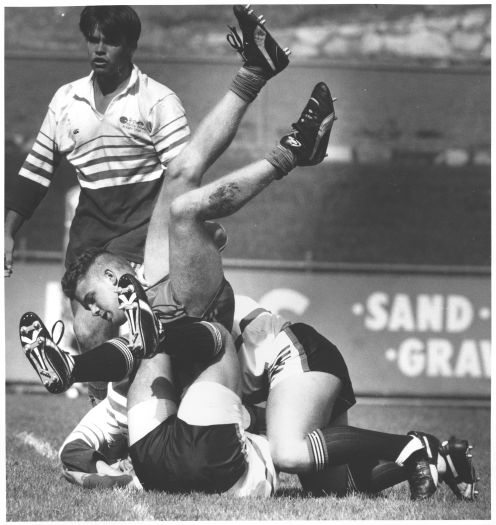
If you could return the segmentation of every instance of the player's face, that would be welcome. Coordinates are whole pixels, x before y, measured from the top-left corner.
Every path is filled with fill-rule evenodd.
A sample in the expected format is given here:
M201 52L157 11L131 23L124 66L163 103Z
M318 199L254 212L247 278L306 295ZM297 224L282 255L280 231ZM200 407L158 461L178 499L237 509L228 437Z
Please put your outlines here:
M113 77L117 77L121 76L128 71L128 67L132 59L133 49L124 41L126 40L106 37L97 27L87 41L88 53L92 69L98 75Z
M117 280L115 276L111 271L99 272L90 270L86 276L79 281L76 290L76 299L88 310L95 316L97 316L114 325L119 325L124 323L126 319L122 309L120 311L117 296Z

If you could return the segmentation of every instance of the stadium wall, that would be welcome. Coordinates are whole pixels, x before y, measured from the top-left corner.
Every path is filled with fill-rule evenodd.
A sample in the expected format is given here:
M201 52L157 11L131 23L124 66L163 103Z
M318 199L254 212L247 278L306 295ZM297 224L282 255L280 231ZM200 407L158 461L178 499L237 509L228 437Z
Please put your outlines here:
M457 265L490 265L490 146L491 84L490 68L397 66L361 63L338 63L327 60L295 60L284 73L271 80L248 112L233 144L205 176L207 181L260 157L288 127L314 83L319 80L327 81L338 100L336 106L339 119L334 127L327 160L311 170L297 170L281 183L270 187L245 209L226 221L231 237L227 256L241 258L266 258L297 261L309 258L326 262L401 263ZM89 73L86 60L78 55L53 57L8 53L5 59L5 152L6 182L17 173L36 135L51 96L59 86ZM137 61L142 70L173 88L181 96L193 129L229 84L239 61L226 59L197 59L155 60L139 55ZM33 219L18 232L18 247L23 249L62 251L64 195L77 182L72 168L63 162L53 183ZM256 235L246 236L246 223Z

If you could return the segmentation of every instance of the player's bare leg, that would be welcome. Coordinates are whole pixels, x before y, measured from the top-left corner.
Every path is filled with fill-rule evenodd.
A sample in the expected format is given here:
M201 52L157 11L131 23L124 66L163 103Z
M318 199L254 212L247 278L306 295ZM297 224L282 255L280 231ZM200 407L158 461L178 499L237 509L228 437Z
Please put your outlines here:
M173 286L177 299L186 306L190 315L200 315L221 284L223 277L220 256L215 246L208 238L204 225L205 221L226 217L236 212L271 183L285 175L297 165L307 166L318 164L324 159L331 130L335 117L332 97L326 85L320 82L315 87L302 113L289 134L283 137L280 144L269 153L264 160L258 161L208 184L180 196L174 200L170 207L169 244L169 259L171 278L174 278ZM166 233L160 241L164 242Z
M201 187L180 196L171 205L171 220L169 228L170 244L170 253L169 258L171 282L176 297L186 308L190 316L201 316L222 282L224 277L220 254L204 227L205 221L226 217L239 209L277 177L277 170L266 161L262 160Z
M150 359L142 360L128 393L128 412L129 446L133 445L168 418L177 413L178 402L175 390L170 356L163 354L158 354Z
M235 136L242 118L249 106L269 79L284 69L289 62L288 58L289 50L283 50L265 29L265 21L261 22L263 17L257 18L250 8L236 6L234 11L244 38L233 46L242 56L243 66L235 76L229 90L202 121L192 136L190 141L176 158L171 161L152 215L148 232L145 249L145 274L148 281L154 283L168 273L169 250L167 232L170 205L176 197L192 189L199 187L204 173L229 145ZM258 43L260 34L265 35L264 46L260 47Z
M311 463L311 453L307 445L306 437L311 431L329 424L333 407L341 388L341 381L335 376L321 372L305 372L283 380L270 390L267 403L267 433L274 462L282 470L295 473L307 471L307 466Z
M194 375L194 379L181 400L178 416L190 424L202 426L214 424L242 423L240 364L236 352L233 340L229 332L221 325L216 322L215 327L222 333L223 346L222 350L217 357L210 364L202 366Z

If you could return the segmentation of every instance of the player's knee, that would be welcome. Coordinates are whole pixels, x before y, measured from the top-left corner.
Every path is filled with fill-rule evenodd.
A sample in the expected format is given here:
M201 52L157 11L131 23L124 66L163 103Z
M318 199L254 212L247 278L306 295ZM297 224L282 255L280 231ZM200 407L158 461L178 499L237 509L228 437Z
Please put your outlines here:
M308 448L305 440L282 438L283 439L269 440L271 450L271 454L275 467L280 470L287 472L300 472L306 468L307 461L306 457L308 453Z
M198 212L195 199L194 200L192 192L187 192L175 198L170 206L170 219L172 227L179 226L184 223L193 220L197 216Z

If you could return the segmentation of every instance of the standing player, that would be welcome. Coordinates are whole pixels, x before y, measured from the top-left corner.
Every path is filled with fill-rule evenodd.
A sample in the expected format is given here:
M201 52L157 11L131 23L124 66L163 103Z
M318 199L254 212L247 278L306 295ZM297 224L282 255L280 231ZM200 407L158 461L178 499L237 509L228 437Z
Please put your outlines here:
M181 102L171 90L143 74L132 61L141 30L141 23L135 11L128 6L93 6L82 9L79 28L86 39L92 72L89 76L66 85L59 89L53 98L33 148L17 176L7 178L4 260L6 277L11 275L15 235L20 227L32 214L50 185L61 157L65 156L75 168L81 188L81 195L71 227L66 257L66 269L86 249L92 247L105 248L126 258L141 273L146 232L163 222L158 214L150 225L151 210L158 191L169 203L176 193L196 186L196 173L211 164L212 160L200 153L210 145L212 134L203 133L204 144L196 144L195 155L185 156L171 164L189 138L189 129ZM248 13L248 9L236 8L235 12L243 33L243 40L236 44L244 59L244 65L234 77L231 89L240 97L243 103L234 102L236 112L226 121L226 113L216 112L210 121L204 121L204 127L223 127L226 148L232 138L232 133L247 107L270 77L278 73L282 64L288 63L285 52L279 48L278 55L259 65L255 37L261 35L263 47L263 30ZM84 352L115 336L115 327L81 307L78 302L73 300L74 330L80 350ZM91 396L100 400L105 394L107 385L95 384L90 389ZM156 282L151 268L146 278L151 282ZM165 245L163 249L164 261L169 261Z
M79 27L86 41L92 71L89 76L62 86L53 97L35 142L18 175L7 178L4 258L5 276L11 275L15 235L25 220L29 219L49 188L62 156L75 168L81 190L79 201L71 226L65 262L67 268L86 248L94 246L108 248L123 256L137 267L142 264L145 239L153 202L169 164L188 140L189 130L184 110L179 99L173 91L144 74L132 61L141 32L141 22L135 11L129 6L88 6L81 13ZM74 330L81 352L86 351L115 335L110 326L71 301L74 318ZM93 385L89 393L100 399L105 394L106 385ZM176 177L180 176L181 167L177 166Z

